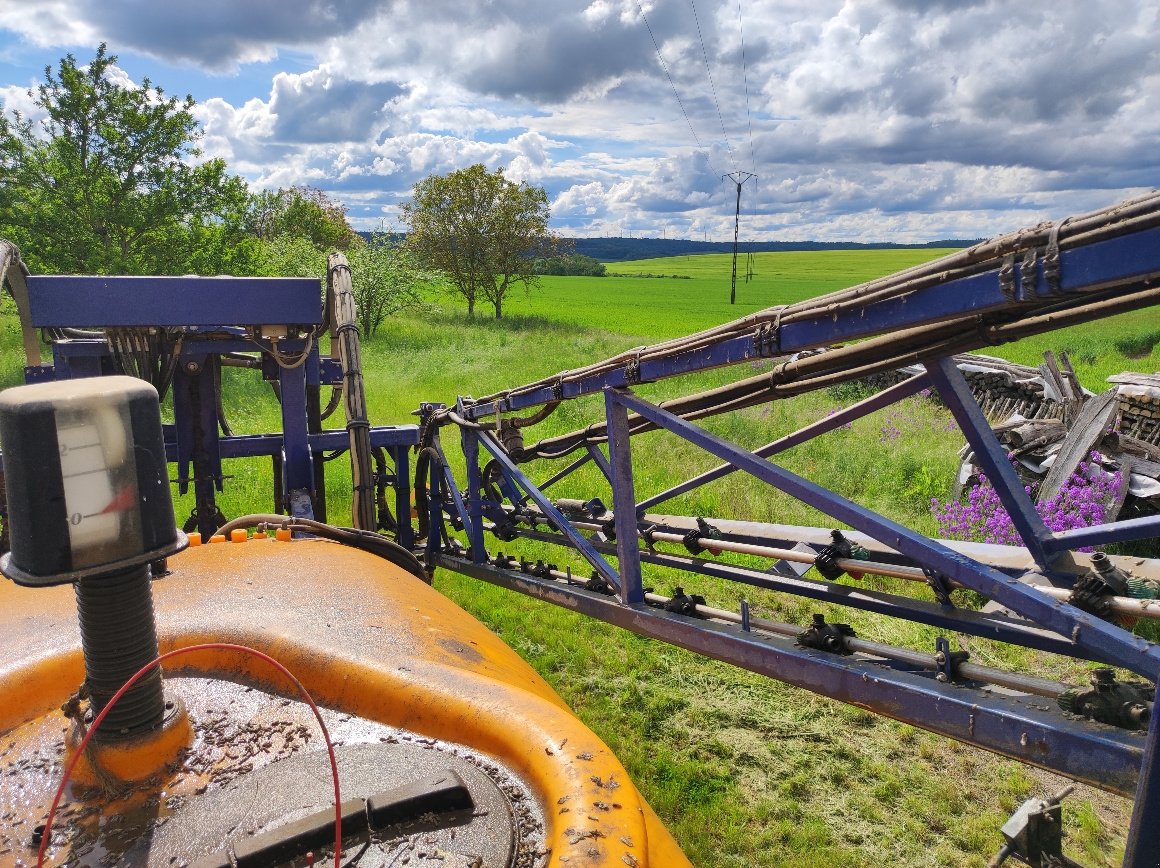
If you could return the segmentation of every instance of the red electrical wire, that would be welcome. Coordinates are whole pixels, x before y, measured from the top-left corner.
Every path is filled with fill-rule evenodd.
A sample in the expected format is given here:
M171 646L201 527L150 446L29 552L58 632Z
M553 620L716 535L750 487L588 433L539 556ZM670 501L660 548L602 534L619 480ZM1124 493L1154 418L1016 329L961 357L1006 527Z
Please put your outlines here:
M203 650L232 650L255 656L274 666L293 682L311 709L320 727L327 748L334 786L335 810L335 868L340 868L341 858L341 801L338 770L333 744L319 710L306 688L285 666L265 653L246 646L229 643L203 643L173 650L160 656L141 668L117 691L97 716L82 739L67 766L56 792L45 823L38 851L37 868L42 868L51 834L53 820L66 786L80 757L107 714L126 692L143 676L166 660L185 653Z

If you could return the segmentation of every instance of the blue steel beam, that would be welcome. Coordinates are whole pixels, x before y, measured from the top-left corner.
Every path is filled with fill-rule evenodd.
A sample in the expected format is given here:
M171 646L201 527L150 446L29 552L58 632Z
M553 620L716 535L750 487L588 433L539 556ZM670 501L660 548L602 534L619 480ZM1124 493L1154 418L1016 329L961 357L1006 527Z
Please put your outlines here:
M1157 830L1160 826L1160 714L1154 711L1150 720L1146 746L1140 770L1126 846L1123 868L1155 868L1160 865L1160 835ZM1159 694L1153 700L1160 700Z
M1004 289L999 266L991 270L915 289L904 296L873 301L860 307L832 312L821 309L812 319L783 323L778 330L777 352L782 355L820 346L852 341L886 332L893 332L920 325L1015 308ZM1060 252L1060 293L1052 296L1039 268L1034 296L1064 303L1091 288L1105 290L1112 288L1125 295L1154 279L1160 272L1160 228L1150 228ZM762 358L752 332L716 341L669 358L641 360L635 381L648 382ZM515 391L504 398L467 407L467 419L475 419L532 408L562 398L568 399L630 385L624 365L613 370L559 383L559 395L555 384L544 384L525 391Z
M925 373L916 375L837 412L782 438L764 445L753 451L754 455L760 458L768 458L830 431L917 393L931 384L929 378ZM637 504L637 512L642 511L694 489L732 474L737 468L730 464L724 464L655 495Z
M1142 735L1069 718L1041 709L1039 700L1026 704L1004 696L942 683L930 676L893 668L881 662L799 648L790 639L742 630L735 626L689 618L649 607L623 606L617 600L556 581L473 563L442 553L435 558L436 564L613 624L776 679L1037 766L1061 773L1123 795L1131 795L1135 788L1146 741Z
M282 434L224 435L219 437L219 449L222 458L258 457L280 454L283 447ZM391 448L411 446L418 442L418 427L413 425L398 426L378 426L370 428L371 446ZM310 434L308 440L311 452L345 452L349 447L349 435L344 429L334 429ZM167 461L178 461L176 440L170 440L166 445Z
M613 470L611 465L609 459L605 457L598 444L588 443L586 449L587 453L597 465L601 472L609 483L611 485L613 481Z
M28 276L30 317L34 328L53 327L218 326L226 315L233 324L258 325L315 325L321 322L321 282L314 278L79 276Z
M473 428L464 427L460 429L462 450L465 458L467 471L467 512L465 526L473 562L482 563L487 557L484 540L483 515L483 489L479 463L479 448L478 435Z
M540 492L546 491L551 486L563 479L592 459L590 451L586 453L570 463L547 479L537 487ZM523 505L528 499L530 495L526 494L518 500L517 505Z
M523 474L506 453L495 442L488 432L480 432L480 443L496 460L512 480L530 496L533 501L558 530L564 533L573 547L583 556L614 590L619 592L621 587L620 576L586 538L575 529L545 495L538 491L528 478Z
M609 436L609 478L612 487L618 568L621 576L620 601L626 605L643 604L644 600L637 533L630 432L627 409L613 401L613 392L605 394ZM594 456L599 452L590 445L590 450Z
M1154 515L1056 533L1044 541L1044 546L1048 551L1069 550L1083 547L1148 539L1160 536L1160 516Z
M944 358L925 363L928 373L974 452L975 461L982 467L1024 544L1041 570L1049 570L1051 562L1058 554L1049 554L1044 547L1045 540L1051 535L1008 458L1006 449L1002 446L977 403L965 378L952 359Z
M741 448L630 393L609 390L613 400L664 429L670 431L786 493L871 536L908 557L1042 625L1117 664L1155 681L1160 673L1160 647L1070 605L1050 599L998 571L974 561L787 470L756 457Z

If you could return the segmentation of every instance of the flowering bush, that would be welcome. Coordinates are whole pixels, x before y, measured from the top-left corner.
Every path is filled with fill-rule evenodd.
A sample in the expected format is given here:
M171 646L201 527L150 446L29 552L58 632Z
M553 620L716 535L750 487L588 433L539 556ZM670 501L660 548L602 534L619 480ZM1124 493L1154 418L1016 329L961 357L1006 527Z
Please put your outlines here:
M1089 462L1081 462L1056 496L1035 506L1050 531L1058 532L1101 524L1106 520L1108 507L1123 483L1120 471L1108 473L1098 464L1098 454L1093 452ZM968 492L966 502L951 500L944 503L935 498L931 499L931 511L938 521L941 535L946 538L1009 545L1023 545L1021 540L997 493L985 475L980 474L979 483ZM1033 489L1027 486L1026 491L1030 495Z

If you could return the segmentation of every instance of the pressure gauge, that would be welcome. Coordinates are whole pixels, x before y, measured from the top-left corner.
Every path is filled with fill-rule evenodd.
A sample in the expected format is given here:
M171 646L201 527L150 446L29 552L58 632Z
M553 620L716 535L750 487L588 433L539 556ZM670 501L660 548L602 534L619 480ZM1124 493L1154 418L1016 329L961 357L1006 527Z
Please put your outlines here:
M11 554L0 560L0 570L20 584L58 584L162 558L185 546L185 537L175 527L156 390L149 383L130 377L104 377L61 381L13 388L0 394L0 436L7 493Z

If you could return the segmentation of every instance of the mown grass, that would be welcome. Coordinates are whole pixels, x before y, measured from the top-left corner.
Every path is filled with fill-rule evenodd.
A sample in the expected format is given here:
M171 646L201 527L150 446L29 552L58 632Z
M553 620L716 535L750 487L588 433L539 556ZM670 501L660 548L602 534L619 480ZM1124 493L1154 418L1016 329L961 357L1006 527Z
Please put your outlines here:
M441 572L435 585L490 626L530 662L619 756L697 866L984 865L1000 844L999 826L1024 797L1057 786L1039 772L910 727L461 576ZM439 314L393 319L363 349L370 419L376 424L406 423L419 401L488 393L596 360L626 348L716 324L745 312L847 286L936 255L937 251L846 251L820 254L760 254L755 283L739 285L739 305L728 306L728 257L696 257L616 265L615 272L689 273L692 278L557 278L546 280L543 292L510 300L506 319L468 318L450 301ZM934 532L928 500L947 494L962 441L943 409L916 397L792 450L778 459L786 467L925 532ZM756 614L804 624L815 610L850 624L866 638L930 650L937 631L809 601L647 568L646 582L667 593L678 584L728 609L747 596ZM1067 349L1089 388L1099 390L1102 371L1160 367L1153 340L1149 356L1139 356L1158 326L1156 316L1137 314L1065 332L1056 344L1039 337L996 351L1033 364L1042 348ZM664 505L666 510L687 514L830 526L820 514L736 474ZM750 448L788 433L849 402L850 394L820 392L703 422L712 430ZM1119 864L1128 802L1087 791L1067 802L1069 847L1091 865ZM633 440L638 496L649 495L717 462L670 435L656 433ZM227 413L238 432L277 430L278 412L270 390L246 372L227 371ZM232 462L222 506L228 516L269 508L270 475L266 462ZM958 636L979 663L1030 666L1057 677L1080 677L1085 667ZM758 366L640 387L641 395L657 399L726 382L762 369ZM600 400L569 402L530 435L533 439L573 429L597 417ZM13 316L0 316L0 380L19 382L19 340ZM348 520L350 485L343 458L327 466L331 520ZM551 491L558 496L608 497L607 485L587 467ZM504 549L580 566L559 548L505 545ZM872 578L872 587L927 596L925 589ZM534 479L549 476L556 464L528 468ZM458 439L448 430L443 443L454 456ZM193 505L185 498L177 506L180 519Z

